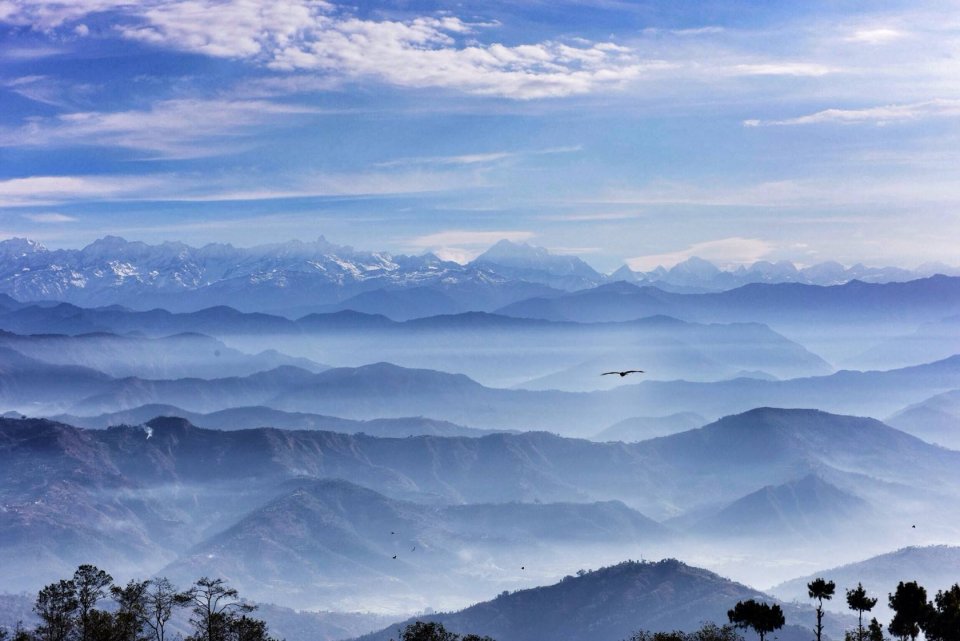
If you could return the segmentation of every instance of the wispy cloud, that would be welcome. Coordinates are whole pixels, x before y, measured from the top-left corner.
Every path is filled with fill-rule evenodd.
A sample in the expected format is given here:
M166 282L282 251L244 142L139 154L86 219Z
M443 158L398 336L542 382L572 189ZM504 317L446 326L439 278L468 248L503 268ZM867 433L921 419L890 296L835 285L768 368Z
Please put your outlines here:
M48 118L35 118L21 127L0 132L0 143L10 146L40 147L84 145L127 148L147 152L151 157L182 158L202 157L236 150L245 135L259 132L265 125L286 122L291 117L319 113L313 108L264 100L176 99L158 102L146 110L75 112Z
M40 206L79 201L100 201L134 196L163 183L162 179L155 177L123 176L34 176L0 181L0 207L13 207Z
M411 165L463 165L484 164L496 162L503 160L528 156L549 155L579 152L583 148L579 146L567 146L533 150L508 151L442 156L411 157L382 162L374 166L387 167Z
M634 257L626 260L627 265L634 271L648 271L660 266L671 267L692 257L702 258L723 265L736 265L753 263L770 254L774 249L773 244L758 238L731 237L697 243L678 251Z
M960 100L952 99L936 99L928 101L906 104L878 106L860 109L829 109L798 117L778 120L766 120L754 119L746 120L742 123L748 127L771 126L787 126L829 123L850 124L860 124L865 123L882 124L931 118L960 116Z
M56 212L44 212L40 213L31 213L23 214L22 217L36 223L47 224L68 223L77 221L77 218Z
M904 38L907 34L897 29L886 27L877 27L873 28L859 29L846 38L849 42L862 43L874 45L886 44Z

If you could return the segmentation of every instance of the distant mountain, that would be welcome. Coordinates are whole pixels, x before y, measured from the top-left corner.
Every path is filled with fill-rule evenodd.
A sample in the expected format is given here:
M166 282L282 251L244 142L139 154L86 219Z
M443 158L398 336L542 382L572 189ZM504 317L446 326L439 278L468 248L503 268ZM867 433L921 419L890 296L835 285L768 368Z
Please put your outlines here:
M899 367L936 360L960 353L960 314L931 322L925 322L915 330L907 334L886 339L860 354L850 358L844 363L848 366L855 368L884 368Z
M760 263L726 272L700 259L691 259L672 268L637 274L623 267L609 277L598 273L577 257L552 254L545 249L501 241L467 265L444 261L429 253L418 256L394 255L333 244L322 237L310 242L296 241L240 249L227 244L211 244L198 248L175 242L150 245L108 236L80 249L50 250L35 242L17 238L0 242L0 292L21 301L54 300L89 306L120 304L143 310L158 307L184 312L221 304L239 305L246 311L275 311L298 316L377 290L385 293L355 300L359 307L382 314L389 307L400 319L425 316L443 309L448 311L491 310L525 298L596 286L606 282L628 280L676 291L717 291L757 282L791 282L831 286L856 279L880 282L897 281L958 271L942 265L929 265L912 272L893 268L843 267L832 262L800 270L788 263ZM421 293L392 298L387 292L417 290Z
M288 412L312 413L361 420L389 417L426 415L435 419L487 429L546 429L572 435L593 435L603 427L636 415L666 415L688 410L709 418L739 412L760 405L787 407L813 405L833 412L886 415L937 393L960 387L960 356L925 365L883 372L841 372L825 376L776 381L743 378L716 382L648 381L587 393L489 388L463 375L378 363L355 368L335 368L315 373L289 365L239 378L154 380L135 378L115 379L93 370L46 364L0 346L0 405L32 415L72 414L93 416L153 404L173 405L192 412L209 413L233 407L261 405Z
M823 541L835 540L839 533L868 527L874 516L865 501L826 482L815 474L810 474L798 480L775 486L769 485L730 504L715 514L700 521L693 528L696 532L714 537L743 537L754 538L773 535L782 540L801 539Z
M665 560L654 563L626 562L575 576L568 576L554 585L500 594L496 599L477 604L457 612L423 615L391 626L377 633L359 637L358 641L387 641L398 629L415 620L437 621L453 632L488 635L500 641L540 641L547 639L558 641L621 641L640 629L656 631L696 630L706 621L726 623L726 611L741 599L773 600L762 593L709 572L674 560ZM811 609L787 606L785 614L789 625L778 633L778 638L791 641L807 638ZM829 634L836 634L842 630L835 620L826 621Z
M48 250L37 243L16 239L0 242L0 290L19 300L55 300L90 306L120 304L143 310L155 307L188 311L219 304L237 304L247 311L298 310L305 314L304 301L311 300L315 310L366 292L384 289L435 288L434 299L445 296L444 291L461 292L463 297L492 288L503 291L489 299L498 306L520 298L549 291L545 283L530 282L540 288L522 287L511 295L519 279L492 270L492 264L462 265L441 260L429 253L419 256L394 256L384 252L368 252L329 243L322 237L312 242L294 241L245 249L223 244L212 244L196 248L178 242L150 245L107 236L79 250Z
M0 328L20 334L42 333L76 335L112 333L166 337L179 334L212 335L248 352L268 351L257 358L263 364L293 364L316 370L313 364L285 359L274 350L310 357L316 362L360 363L387 360L412 367L463 371L497 386L517 385L536 378L535 387L586 390L609 386L609 381L598 381L595 370L605 371L610 360L629 357L642 361L649 377L660 379L714 380L732 377L743 371L763 371L780 378L826 373L831 368L823 359L767 327L757 323L697 324L661 316L618 323L585 324L514 318L479 312L435 316L396 323L384 316L347 311L308 315L295 321L264 314L248 314L224 307L174 314L160 310L137 312L116 307L87 309L63 304L52 306L31 305L0 314ZM211 367L217 367L216 348L191 350L197 357L210 356ZM234 373L225 366L221 376ZM221 347L220 361L227 360Z
M504 566L516 555L526 555L530 563L539 555L535 548L550 544L620 544L661 539L667 530L619 502L584 504L490 504L435 507L391 499L381 494L340 480L290 482L290 491L242 518L236 525L200 543L162 573L182 581L194 576L224 576L255 599L273 598L300 607L348 603L362 595L396 607L412 594L471 593L456 583L471 571L471 562L480 557L491 567Z
M927 589L927 593L932 597L937 590L946 589L960 581L960 547L940 545L921 547L912 546L839 567L822 570L810 575L782 583L770 589L770 593L782 599L803 602L807 601L806 584L817 577L823 577L836 582L838 597L861 582L869 594L878 598L878 605L872 614L883 620L891 613L887 607L886 596L894 591L900 581L916 581ZM826 608L836 611L846 610L846 602L841 598L824 604Z
M889 417L886 422L895 427L930 442L954 449L960 449L960 390L952 390L932 397L903 409Z
M960 313L960 277L937 276L912 281L876 284L853 281L841 285L821 286L790 283L751 284L719 293L681 294L666 292L655 287L618 282L548 298L536 298L518 302L500 309L498 313L516 317L583 322L622 321L660 314L696 321L727 322L750 321L774 324L802 322L816 326L817 322L844 320L896 322L900 321L923 322Z
M654 285L669 291L703 292L727 290L753 283L795 283L826 286L843 284L855 280L874 283L897 282L929 277L938 274L960 276L960 269L941 264L925 264L914 270L891 267L868 267L861 264L846 267L836 262L825 262L807 267L799 268L787 261L770 262L760 261L730 270L721 270L708 261L696 257L692 257L668 269L660 268L646 272L635 272L625 266L611 274L611 279Z
M424 435L445 436L468 436L477 437L489 434L494 431L465 427L453 423L421 417L390 418L361 421L314 414L285 412L262 406L248 407L236 407L207 414L190 412L171 405L145 405L127 410L94 416L59 415L48 417L52 420L79 427L98 429L119 425L142 425L158 417L180 417L199 427L222 430L234 430L267 427L302 430L322 430L349 433L363 433L371 436L400 437Z
M0 331L0 346L8 347L28 357L56 365L71 365L92 368L118 378L133 376L144 378L221 378L227 376L245 376L283 366L295 366L315 373L329 368L304 358L294 358L272 350L254 354L247 354L228 347L220 341L201 334L178 334L158 339L102 333L73 336L50 334L21 335Z
M636 442L673 434L703 426L708 422L704 417L692 412L682 412L667 416L657 417L632 417L619 422L595 434L591 439L599 441L613 441Z
M514 243L508 240L501 240L472 261L471 265L485 267L516 280L541 283L563 290L574 290L592 286L603 281L604 277L576 256L555 255L540 247L534 247L526 243Z

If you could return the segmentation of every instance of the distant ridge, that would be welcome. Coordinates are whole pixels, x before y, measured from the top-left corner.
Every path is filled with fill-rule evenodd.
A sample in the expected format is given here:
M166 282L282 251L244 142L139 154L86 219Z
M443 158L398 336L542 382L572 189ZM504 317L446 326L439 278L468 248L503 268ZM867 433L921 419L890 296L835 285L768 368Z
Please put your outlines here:
M107 235L80 249L49 250L37 242L16 238L0 241L0 292L19 300L56 300L88 305L117 303L141 309L156 307L185 310L238 301L246 310L308 312L307 299L315 306L335 306L350 298L358 309L389 309L399 318L472 309L490 310L528 297L592 287L604 283L624 280L660 286L668 290L694 292L727 290L750 283L789 282L824 285L842 284L856 279L878 282L903 281L938 273L959 274L958 270L942 265L927 265L913 271L893 268L844 267L834 262L798 269L789 263L760 262L726 272L701 259L692 258L671 268L636 274L625 267L603 276L577 257L553 254L542 248L502 240L465 266L430 255L404 256L337 245L322 238L241 248L226 244L209 244L198 248L174 241L151 245Z

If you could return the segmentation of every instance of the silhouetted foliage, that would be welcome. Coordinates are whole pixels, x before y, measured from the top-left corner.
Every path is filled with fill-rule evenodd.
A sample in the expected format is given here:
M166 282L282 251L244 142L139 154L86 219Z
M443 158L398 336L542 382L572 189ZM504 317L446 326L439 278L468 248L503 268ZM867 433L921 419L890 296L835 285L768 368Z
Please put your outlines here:
M172 616L175 609L191 603L191 595L187 592L180 592L165 576L148 582L149 586L143 596L144 624L152 633L153 641L165 641L165 626Z
M458 634L446 630L443 624L435 622L427 622L417 621L406 626L406 627L400 635L400 641L495 641L487 636L480 636L473 634L469 634L462 637Z
M822 622L823 616L823 601L832 599L835 592L835 583L832 581L827 581L822 578L817 578L807 585L809 598L818 600L818 605L816 608L816 623L815 632L817 641L821 641L822 637L823 626Z
M901 581L897 587L895 593L889 595L889 606L895 613L888 626L889 632L903 640L909 638L914 641L930 618L933 608L928 602L926 590L915 581L906 583Z
M929 613L929 619L924 630L925 635L928 641L960 641L960 585L955 584L946 591L938 591L934 600L934 607Z
M79 565L74 574L72 582L75 588L75 594L77 605L79 635L80 641L93 641L93 622L91 616L97 603L106 596L108 587L113 579L108 573L90 564ZM97 635L105 635L112 626L112 622L107 622L102 612L96 616Z
M227 586L222 579L213 579L203 577L198 579L187 593L193 614L190 621L194 628L194 632L187 641L228 641L233 632L232 627L239 616L251 612L256 608L241 601L236 590Z
M783 627L785 620L782 610L778 604L771 605L750 599L750 600L738 602L733 609L728 611L728 616L730 623L737 627L744 628L751 628L758 634L760 641L764 641L767 634Z
M846 591L846 599L849 609L853 610L858 612L858 616L857 641L864 641L865 635L865 631L862 620L863 612L870 612L877 603L877 598L870 598L860 582L856 588Z
M42 621L35 631L40 641L67 641L68 637L75 627L75 615L79 606L76 596L75 584L70 580L61 580L56 583L51 583L40 590L35 601L34 611Z
M883 633L883 627L876 618L872 618L867 629L867 637L868 641L885 641L885 637Z
M145 595L150 582L130 580L124 587L112 585L109 592L119 607L114 615L114 632L116 641L148 641L151 637L145 633Z
M627 641L744 641L742 637L732 625L719 625L708 621L700 629L694 632L675 631L669 632L651 632L644 629L633 634Z

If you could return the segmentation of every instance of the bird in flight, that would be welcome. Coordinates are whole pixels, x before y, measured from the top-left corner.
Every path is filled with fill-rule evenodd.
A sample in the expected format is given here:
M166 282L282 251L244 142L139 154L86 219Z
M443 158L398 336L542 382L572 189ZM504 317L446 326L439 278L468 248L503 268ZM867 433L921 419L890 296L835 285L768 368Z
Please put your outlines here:
M644 370L627 370L623 371L617 371L605 372L600 375L611 375L615 374L621 376L619 377L624 377L632 373L644 373Z

